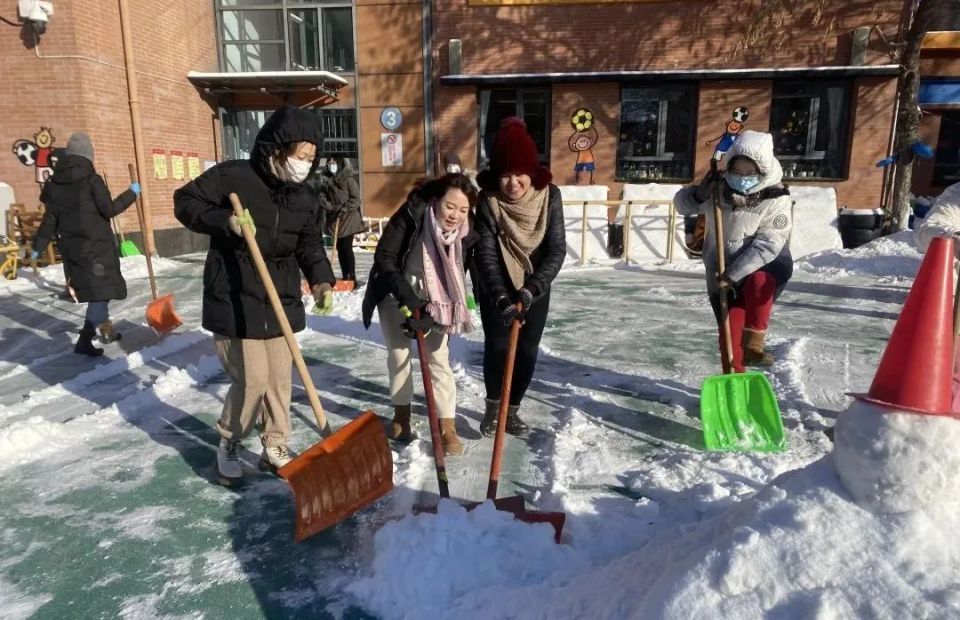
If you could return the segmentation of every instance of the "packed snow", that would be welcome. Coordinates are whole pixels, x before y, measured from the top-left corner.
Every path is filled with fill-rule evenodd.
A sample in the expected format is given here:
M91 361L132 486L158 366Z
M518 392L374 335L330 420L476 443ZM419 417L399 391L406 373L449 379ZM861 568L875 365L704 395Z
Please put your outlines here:
M767 373L779 399L788 435L787 450L777 454L707 452L699 429L698 398L702 377L720 372L714 328L696 263L566 267L557 281L536 377L521 411L533 429L526 442L508 437L499 495L524 494L528 509L567 513L562 542L556 545L550 526L524 524L486 504L467 512L459 503L484 498L491 445L476 432L483 406L482 333L451 343L466 454L447 461L453 499L439 501L425 418L415 416L419 440L393 448L396 488L382 500L300 545L292 543L293 506L286 483L254 470L260 443L251 437L243 454L248 484L234 492L211 483L216 433L213 427L228 385L199 320L201 255L155 261L162 291L173 290L185 325L162 340L143 325L143 307L150 297L142 258L122 261L131 297L111 308L125 338L100 360L78 360L69 352L82 308L53 298L63 273L52 267L0 286L0 617L112 617L647 618L948 618L960 616L960 551L955 454L960 424L951 418L879 413L845 396L868 385L921 258L908 235L893 235L854 250L824 250L798 261L795 278L777 305L767 344L778 361ZM388 419L384 353L377 325L367 332L360 323L362 291L338 296L333 317L310 317L299 339L332 425L338 427L368 407ZM293 448L301 450L318 440L306 399L295 376ZM437 514L415 514L413 505L437 505ZM836 448L825 433L839 417ZM891 467L870 470L881 454ZM883 495L890 484L907 492Z

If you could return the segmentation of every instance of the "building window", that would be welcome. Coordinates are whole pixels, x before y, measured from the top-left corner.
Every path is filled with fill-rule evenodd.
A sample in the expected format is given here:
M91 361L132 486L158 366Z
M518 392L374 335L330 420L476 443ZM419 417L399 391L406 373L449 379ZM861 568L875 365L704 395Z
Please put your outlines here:
M501 121L512 116L518 116L525 121L528 131L537 147L540 163L549 167L551 107L551 93L549 89L539 88L537 89L487 89L479 91L479 133L482 137L479 146L479 161L481 170L489 166L489 156L494 137L500 126Z
M223 70L230 72L247 72L292 70L352 72L355 67L352 8L349 2L324 0L217 0Z
M620 117L616 179L627 182L684 181L691 179L693 172L697 98L697 91L694 86L679 85L659 87L625 87L621 90Z
M933 184L939 186L945 186L960 182L960 112L954 111L948 112L942 112L938 140L935 154Z
M775 154L783 166L785 179L799 179L810 178L835 180L844 178L847 152L850 98L850 86L845 83L814 83L784 82L774 84L770 121L770 131L773 137Z
M317 115L321 125L324 143L318 155L322 157L329 155L339 155L349 160L356 170L358 159L357 118L355 108L320 108L311 110ZM244 159L249 158L257 134L273 110L226 110L223 120L225 153L228 159Z

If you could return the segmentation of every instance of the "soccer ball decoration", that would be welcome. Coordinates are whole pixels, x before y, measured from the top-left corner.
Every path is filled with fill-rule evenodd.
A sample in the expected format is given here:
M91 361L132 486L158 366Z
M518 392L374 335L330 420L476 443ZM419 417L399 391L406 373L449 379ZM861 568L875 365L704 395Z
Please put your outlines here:
M27 166L35 166L38 150L37 146L33 143L27 140L17 140L13 146L13 152L22 165Z
M737 106L733 111L732 115L734 120L740 123L746 122L749 117L749 109L744 106Z
M588 129L592 126L594 117L592 112L584 108L580 108L571 116L571 125L578 131L584 131Z

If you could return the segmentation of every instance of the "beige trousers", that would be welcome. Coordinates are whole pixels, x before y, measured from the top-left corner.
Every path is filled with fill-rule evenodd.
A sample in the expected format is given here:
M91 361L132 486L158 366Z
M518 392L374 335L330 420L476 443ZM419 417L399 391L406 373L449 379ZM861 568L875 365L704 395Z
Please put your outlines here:
M218 424L218 430L221 436L227 439L242 440L250 434L258 420L262 420L260 437L264 445L269 447L285 445L291 429L290 412L292 381L292 357L283 337L263 340L231 338L216 335L215 348L225 371L232 380Z
M412 402L413 392L411 350L416 351L416 341L409 338L404 334L401 326L404 318L392 296L388 295L378 307L381 328L387 351L387 362L389 374L391 400L394 405L408 405ZM447 335L437 331L431 331L425 339L428 352L429 368L433 386L438 418L454 418L456 409L456 385L453 373L449 365L449 353L447 345Z

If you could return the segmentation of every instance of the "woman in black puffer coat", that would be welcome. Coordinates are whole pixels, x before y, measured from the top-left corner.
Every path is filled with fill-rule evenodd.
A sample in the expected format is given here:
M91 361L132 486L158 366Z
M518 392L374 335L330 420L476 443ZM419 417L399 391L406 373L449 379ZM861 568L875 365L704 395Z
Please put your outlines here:
M75 292L77 302L88 304L84 323L74 352L97 357L103 353L102 349L94 347L92 341L99 327L101 342L108 343L119 338L109 319L108 301L127 298L126 284L121 272L117 242L109 220L125 211L135 200L141 188L137 183L112 200L104 181L96 172L93 165L94 153L93 145L86 134L79 132L70 137L64 156L58 160L53 174L45 185L40 197L46 209L33 244L33 258L36 259L54 237L58 237L58 244L68 279L67 286Z
M551 183L551 172L539 164L537 149L522 120L515 116L504 120L494 140L489 169L480 173L476 179L482 191L477 220L479 239L475 253L475 282L485 336L484 357L484 375L487 397L485 414L481 424L481 432L487 436L495 432L499 409L505 356L511 323L518 318L522 321L514 369L506 429L507 433L523 436L528 427L518 416L520 403L533 377L540 343L549 310L551 284L562 266L566 252L562 199L559 189Z
M354 171L345 158L338 156L328 159L326 169L323 174L326 180L321 186L320 191L325 211L326 233L332 237L336 234L335 242L343 280L355 282L356 286L362 285L356 279L356 265L353 247L354 236L364 230L361 208L362 199L358 183L354 178Z
M218 480L227 486L240 482L242 474L239 458L240 441L251 432L259 417L263 419L261 468L273 471L292 460L285 443L290 433L291 357L267 295L241 233L241 223L252 223L257 241L292 329L299 332L305 328L305 314L301 296L301 272L307 278L317 302L314 312L325 313L332 307L332 285L335 280L323 247L316 194L305 182L317 169L316 152L322 141L319 126L313 114L288 105L272 114L258 134L250 159L220 163L174 193L175 217L190 230L211 236L204 272L203 326L215 334L215 343L221 362L233 381L218 424L221 440L217 456ZM236 192L245 209L242 219L234 216L228 194Z

